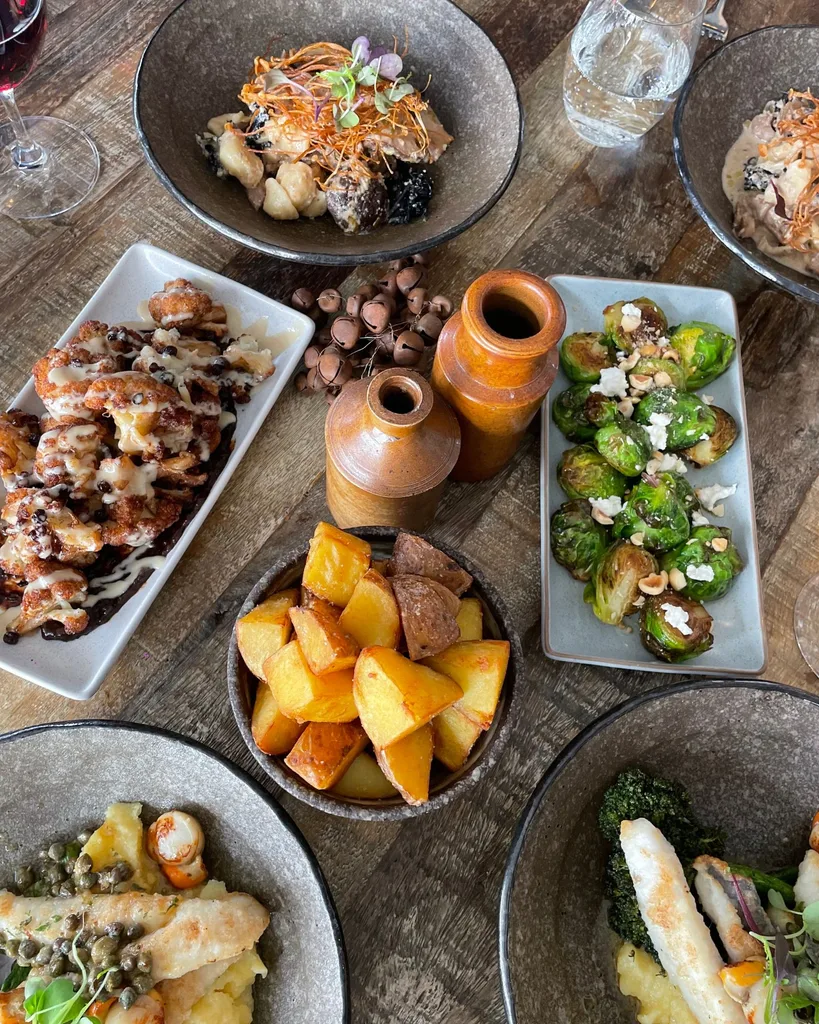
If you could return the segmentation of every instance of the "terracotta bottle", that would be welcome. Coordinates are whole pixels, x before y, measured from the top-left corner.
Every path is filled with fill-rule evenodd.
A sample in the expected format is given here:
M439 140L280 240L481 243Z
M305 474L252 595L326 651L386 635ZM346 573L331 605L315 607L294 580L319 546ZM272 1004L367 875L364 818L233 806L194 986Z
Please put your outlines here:
M460 433L456 417L446 403L415 370L393 368L345 386L329 410L325 423L327 503L337 523L342 528L369 525L384 525L423 530L432 522L446 479L459 456Z
M540 277L521 271L495 270L478 277L467 289L460 310L447 321L439 338L431 379L433 387L454 408L461 427L461 452L453 473L453 479L473 481L492 477L509 461L554 380L558 363L556 345L565 328L565 308L556 290Z

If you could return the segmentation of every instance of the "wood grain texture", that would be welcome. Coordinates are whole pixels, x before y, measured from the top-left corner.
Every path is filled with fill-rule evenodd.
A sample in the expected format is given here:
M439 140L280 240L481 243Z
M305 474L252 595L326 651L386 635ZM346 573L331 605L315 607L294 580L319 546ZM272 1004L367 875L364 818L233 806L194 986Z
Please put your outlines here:
M793 606L802 584L819 569L819 384L814 370L819 341L817 308L769 288L716 241L690 208L673 165L669 117L632 150L596 151L573 134L562 111L561 86L567 34L584 0L468 0L462 5L488 29L512 65L526 110L526 136L520 167L505 197L476 227L430 255L433 286L458 298L472 278L497 265L538 273L593 273L721 287L732 291L739 305L770 650L769 677L819 692L819 683L802 662L792 634ZM657 676L548 662L541 653L539 633L539 448L535 423L509 465L492 481L448 485L432 531L445 543L460 548L492 577L515 617L527 654L515 735L496 769L467 798L440 815L381 825L332 819L279 794L319 857L341 912L352 973L353 1019L370 1024L499 1024L503 1020L496 963L496 918L500 880L515 823L534 786L556 753L590 720L624 699L660 684ZM0 219L0 401L9 401L26 379L31 365L62 332L129 244L145 239L281 299L302 282L317 290L333 283L350 294L371 269L301 268L241 249L198 223L166 193L147 168L133 130L130 105L133 76L145 40L178 0L51 0L49 32L41 66L19 92L23 112L57 113L88 127L100 147L104 170L91 201L58 221L23 225ZM324 498L323 402L287 391L100 693L85 705L66 701L8 675L0 676L0 729L68 718L117 717L159 725L202 739L260 777L231 717L224 679L227 643L238 607L279 549L307 540L317 520L328 515ZM768 23L819 22L815 0L730 0L727 12L734 36ZM700 59L717 45L703 40Z

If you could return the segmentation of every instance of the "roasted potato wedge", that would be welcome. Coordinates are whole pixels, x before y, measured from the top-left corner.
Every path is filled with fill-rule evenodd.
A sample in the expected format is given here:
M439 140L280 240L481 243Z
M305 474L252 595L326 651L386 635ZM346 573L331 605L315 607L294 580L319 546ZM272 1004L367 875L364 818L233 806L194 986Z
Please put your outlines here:
M390 575L415 575L427 577L441 584L459 597L468 590L472 583L472 577L456 562L422 538L412 534L402 532L397 535L388 570Z
M456 619L460 632L460 641L468 641L481 640L483 636L483 613L480 601L476 598L462 598Z
M319 522L312 538L303 574L302 585L319 597L341 608L346 606L357 583L370 566L371 548L367 542L330 524Z
M454 772L462 767L482 731L481 727L461 712L457 705L446 709L434 718L431 723L434 743L434 757Z
M461 634L455 618L460 609L460 602L447 588L431 579L415 575L394 576L391 581L400 613L400 617L410 659L414 661L438 653L457 641Z
M440 711L461 699L464 691L451 678L423 665L416 664L392 649L381 647L370 647L363 650L356 664L353 690L354 698L362 725L377 749L397 742L410 733L424 725Z
M370 753L364 752L358 755L340 779L331 789L332 793L349 798L365 800L382 799L397 796L397 791L385 776L375 759Z
M322 790L335 785L345 773L353 761L369 743L368 737L358 722L342 724L319 722L311 722L306 727L286 758L285 763L315 789Z
M454 679L462 689L465 696L457 703L457 709L485 730L491 725L500 695L509 661L510 645L506 640L482 640L456 643L436 656L424 659L423 664Z
M312 593L310 590L302 585L300 605L305 608L320 608L335 619L338 620L342 610L336 606Z
M343 723L353 721L358 715L352 693L353 673L351 669L318 676L311 670L297 640L293 640L267 659L264 664L264 676L272 691L282 713L298 722L311 721Z
M291 622L288 613L289 608L298 604L299 592L294 588L273 594L236 622L236 632L239 651L245 663L252 673L259 678L263 678L263 666L265 659L285 645L289 641L291 630Z
M359 580L347 605L340 616L339 624L344 631L354 638L361 648L369 646L381 646L397 649L401 638L401 627L398 606L390 583L378 572L371 569Z
M298 723L282 714L271 689L267 683L262 680L258 684L251 724L251 731L258 748L269 755L282 755L288 753L304 728L302 724Z
M356 641L343 630L338 622L329 612L317 607L312 608L294 607L289 609L290 617L303 654L311 670L318 675L350 669L354 667L360 649Z
M371 569L380 573L385 576L388 575L389 559L373 559L371 563Z
M377 751L376 755L378 763L385 775L393 784L407 803L414 805L426 802L429 797L430 777L433 752L433 732L430 724L426 724L395 743Z

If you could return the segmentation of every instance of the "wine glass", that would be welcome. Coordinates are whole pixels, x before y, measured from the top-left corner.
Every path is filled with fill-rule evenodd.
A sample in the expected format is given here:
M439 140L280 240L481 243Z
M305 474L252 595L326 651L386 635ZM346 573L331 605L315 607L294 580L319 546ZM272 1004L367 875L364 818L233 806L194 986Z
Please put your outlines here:
M797 599L794 610L794 630L799 649L805 661L815 675L819 676L819 574L809 579L802 589Z
M0 0L0 109L4 110L7 120L0 128L0 210L19 220L41 219L65 213L79 204L94 187L99 175L99 155L95 145L85 132L61 119L48 116L21 116L16 104L15 88L21 84L33 68L45 34L46 24L45 0Z

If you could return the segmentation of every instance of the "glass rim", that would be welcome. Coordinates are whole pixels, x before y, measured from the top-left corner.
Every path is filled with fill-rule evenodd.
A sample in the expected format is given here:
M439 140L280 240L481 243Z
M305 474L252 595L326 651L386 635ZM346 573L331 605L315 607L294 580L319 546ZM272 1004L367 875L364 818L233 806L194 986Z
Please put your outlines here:
M645 11L635 10L625 6L626 0L615 0L618 6L622 8L626 13L649 23L671 27L683 27L690 24L702 15L708 5L709 0L701 0L698 7L691 15L680 20L667 20L655 15L650 11Z
M41 12L46 0L36 0L33 12L17 25L8 37L0 30L0 45L4 45L13 42L16 37L26 30L39 15Z

